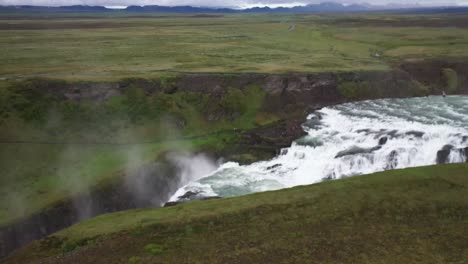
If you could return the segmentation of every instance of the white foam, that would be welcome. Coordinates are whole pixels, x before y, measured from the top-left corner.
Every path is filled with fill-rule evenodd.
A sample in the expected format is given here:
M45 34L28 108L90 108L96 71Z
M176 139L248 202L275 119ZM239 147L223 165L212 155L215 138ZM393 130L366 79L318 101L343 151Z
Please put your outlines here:
M293 143L286 153L268 161L264 161L245 166L230 162L222 165L216 171L181 188L171 199L176 200L181 195L190 190L199 192L207 196L213 195L225 197L315 183L328 178L338 178L371 173L393 168L404 168L435 164L437 152L448 144L458 148L468 147L468 142L463 142L462 137L468 135L468 107L464 96L449 96L444 99L440 97L377 100L345 104L320 110L321 126L307 131L310 137L320 140L323 144L315 147L303 146ZM368 148L376 147L380 138L385 137L389 140L379 149L370 153L346 156L335 158L338 153L353 147ZM462 162L465 158L463 154L452 152L448 158L449 162ZM415 132L425 133L422 137ZM391 130L397 130L393 135Z

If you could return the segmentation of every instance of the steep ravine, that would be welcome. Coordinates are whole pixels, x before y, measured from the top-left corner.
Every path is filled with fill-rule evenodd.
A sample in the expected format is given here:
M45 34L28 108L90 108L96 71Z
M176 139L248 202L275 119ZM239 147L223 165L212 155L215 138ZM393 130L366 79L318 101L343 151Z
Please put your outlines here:
M298 73L281 75L249 74L191 74L179 75L167 82L138 79L131 79L115 83L76 83L54 82L51 86L46 79L40 82L41 91L58 95L65 100L78 102L87 100L99 103L122 93L130 87L136 86L144 90L147 95L162 92L172 94L186 91L208 95L215 100L223 96L229 88L241 89L254 85L261 87L265 94L260 111L276 116L280 121L258 126L253 129L242 131L238 141L231 144L221 151L218 150L212 155L248 163L261 159L269 159L276 155L281 148L288 147L292 141L304 135L301 125L312 110L341 103L368 99L424 96L430 94L440 94L443 90L453 94L468 94L468 66L461 63L445 63L439 62L430 64L419 62L402 65L393 71L384 72L302 74ZM0 229L0 258L7 256L14 250L36 239L41 238L75 223L83 219L83 215L76 210L76 201L91 205L86 218L104 213L134 208L157 206L166 201L180 186L175 169L166 164L165 173L156 173L145 183L153 189L153 200L149 201L135 196L123 183L117 180L111 184L96 187L87 194L60 202L35 214ZM237 118L228 113L215 111L205 116L208 120L227 115L231 118ZM452 69L456 74L456 86L454 87L453 74L448 74L446 69Z

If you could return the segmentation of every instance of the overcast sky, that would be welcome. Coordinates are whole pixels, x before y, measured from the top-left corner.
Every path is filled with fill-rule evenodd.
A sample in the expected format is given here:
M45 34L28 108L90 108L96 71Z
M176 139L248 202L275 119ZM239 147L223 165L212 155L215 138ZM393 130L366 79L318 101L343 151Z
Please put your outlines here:
M161 5L170 6L185 5L200 6L223 7L241 7L264 6L276 7L279 6L288 6L303 5L311 3L316 3L330 1L330 0L248 0L0 0L0 5L42 5L49 6L72 5L90 5L113 6L144 5ZM418 3L422 5L468 5L468 0L411 0L407 1L391 0L375 0L371 1L361 0L332 0L334 2L340 2L345 4L366 2L374 4L386 4L390 3L407 4L413 4Z

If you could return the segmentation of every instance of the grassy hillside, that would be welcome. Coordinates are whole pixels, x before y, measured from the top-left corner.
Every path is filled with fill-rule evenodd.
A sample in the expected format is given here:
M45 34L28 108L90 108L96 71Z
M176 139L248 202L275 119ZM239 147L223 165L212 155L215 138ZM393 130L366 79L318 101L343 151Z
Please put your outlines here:
M204 72L253 72L280 73L292 71L307 72L373 70L386 70L394 62L409 59L464 57L468 55L465 48L468 44L468 22L464 15L421 15L417 16L384 14L372 15L324 15L274 14L230 15L214 17L175 15L140 17L103 16L99 17L80 17L75 14L65 14L44 19L35 15L23 15L12 19L0 14L0 71L0 78L18 78L36 76L83 80L113 79L131 76L145 77L158 75L163 71Z
M457 164L390 171L313 185L228 199L194 202L170 208L136 210L104 215L78 224L39 242L35 242L15 254L6 263L224 263L256 263L260 262L293 263L462 263L468 259L468 221L468 164Z

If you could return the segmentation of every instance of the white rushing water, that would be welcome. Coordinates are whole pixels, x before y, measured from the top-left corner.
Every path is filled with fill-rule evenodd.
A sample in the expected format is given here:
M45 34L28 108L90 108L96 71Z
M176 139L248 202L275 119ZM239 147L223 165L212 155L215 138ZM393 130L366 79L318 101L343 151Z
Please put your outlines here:
M437 152L447 145L451 145L451 149L444 163L464 162L466 158L462 148L468 147L468 96L451 96L444 98L439 96L407 99L388 99L349 103L325 108L310 115L304 126L307 136L292 143L291 148L283 149L282 154L271 160L259 162L244 166L231 162L225 163L212 173L194 181L179 189L172 197L171 201L213 196L227 197L314 183L329 179L333 179L371 173L386 170L436 164ZM188 193L192 195L181 196Z

